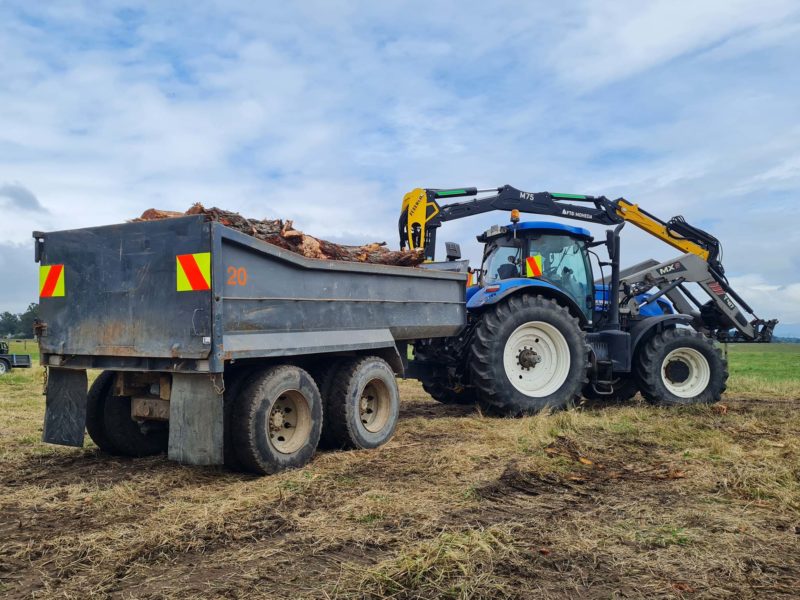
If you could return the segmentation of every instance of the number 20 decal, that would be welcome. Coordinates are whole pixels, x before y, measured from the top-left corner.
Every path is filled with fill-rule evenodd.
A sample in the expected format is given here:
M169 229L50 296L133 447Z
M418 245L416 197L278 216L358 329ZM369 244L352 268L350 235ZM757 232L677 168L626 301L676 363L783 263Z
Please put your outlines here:
M227 281L227 285L234 286L247 286L247 270L243 267L239 267L229 266L227 269L228 277Z

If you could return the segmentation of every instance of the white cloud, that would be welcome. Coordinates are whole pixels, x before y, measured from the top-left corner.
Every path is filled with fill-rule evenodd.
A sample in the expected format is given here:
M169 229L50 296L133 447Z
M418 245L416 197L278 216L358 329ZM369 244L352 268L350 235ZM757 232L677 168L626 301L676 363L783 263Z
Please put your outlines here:
M692 52L705 49L764 24L780 26L781 20L796 9L796 4L787 0L708 0L700 2L693 0L654 0L647 2L628 0L613 2L585 2L574 17L576 25L555 48L553 54L554 67L565 80L584 87L591 87L608 83L640 72Z

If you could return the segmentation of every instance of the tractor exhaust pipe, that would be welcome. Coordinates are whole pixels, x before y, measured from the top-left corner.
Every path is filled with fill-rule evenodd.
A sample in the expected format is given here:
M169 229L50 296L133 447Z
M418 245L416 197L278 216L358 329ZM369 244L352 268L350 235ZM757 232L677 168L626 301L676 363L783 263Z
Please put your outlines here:
M607 230L607 236L606 243L611 261L612 274L609 292L609 306L608 319L606 323L603 327L603 330L620 330L619 311L620 260L620 233L626 222L622 222L613 230Z

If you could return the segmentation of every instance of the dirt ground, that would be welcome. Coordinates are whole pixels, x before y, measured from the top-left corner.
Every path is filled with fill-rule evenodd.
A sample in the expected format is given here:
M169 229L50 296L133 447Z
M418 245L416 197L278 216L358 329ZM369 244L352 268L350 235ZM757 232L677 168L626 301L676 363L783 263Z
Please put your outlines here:
M121 459L100 454L95 448L75 449L45 446L39 442L44 399L38 394L41 374L36 369L4 384L0 405L0 595L9 598L387 598L754 598L797 597L800 587L800 385L764 390L735 384L721 405L680 409L653 408L637 401L620 407L584 407L571 411L517 420L486 419L473 407L446 407L431 400L415 382L402 382L403 409L396 437L379 450L321 453L304 469L262 478L209 469L183 467L161 458Z

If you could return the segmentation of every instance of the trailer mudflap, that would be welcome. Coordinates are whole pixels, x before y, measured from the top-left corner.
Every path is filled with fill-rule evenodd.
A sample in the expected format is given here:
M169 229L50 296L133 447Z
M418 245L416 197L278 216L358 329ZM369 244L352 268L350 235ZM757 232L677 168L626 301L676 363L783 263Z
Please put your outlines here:
M85 370L78 370L49 367L47 371L46 407L42 441L47 443L78 447L83 447L87 407L87 375Z
M194 465L223 465L223 384L221 375L189 374L175 373L172 377L172 386L170 404L168 458L182 463Z

